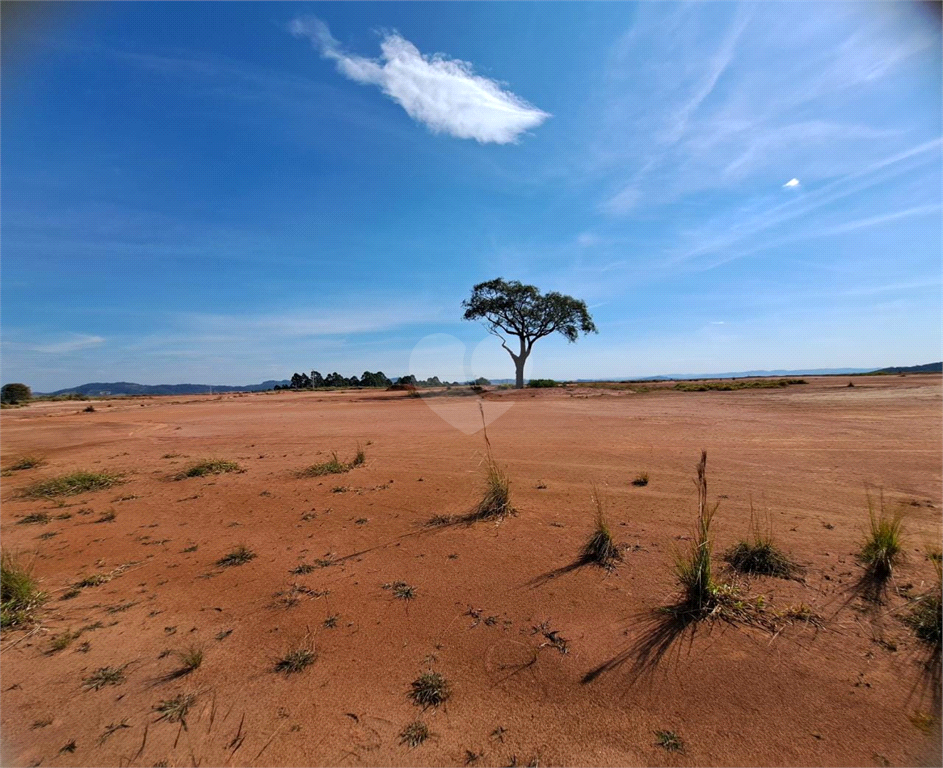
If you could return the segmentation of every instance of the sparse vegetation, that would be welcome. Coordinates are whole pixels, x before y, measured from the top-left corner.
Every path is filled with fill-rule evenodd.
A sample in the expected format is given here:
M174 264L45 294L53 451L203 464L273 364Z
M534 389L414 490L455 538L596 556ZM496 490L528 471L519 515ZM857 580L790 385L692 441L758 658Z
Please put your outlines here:
M98 518L94 522L98 523L113 522L116 518L116 513L112 510L108 510L110 511L105 512Z
M786 379L739 380L721 381L711 381L679 382L674 385L674 390L689 392L714 391L730 391L746 389L758 389L781 388L808 383L803 379Z
M903 514L899 510L889 515L886 511L882 492L877 509L869 493L867 500L869 519L869 529L860 553L860 559L865 565L869 576L878 581L885 581L891 576L894 567L899 561L902 555L902 542Z
M177 654L181 664L180 670L184 675L194 671L200 667L203 661L204 655L203 649L197 646L191 646L186 650Z
M90 404L83 409L83 412L88 413L94 413L96 410L94 406Z
M448 700L451 694L451 687L441 674L437 672L425 672L411 684L411 689L408 695L413 702L425 709L438 706Z
M43 458L35 456L23 456L12 463L7 469L9 472L26 470L41 466L45 463Z
M418 720L407 725L399 735L401 743L407 745L411 748L415 748L424 742L429 737L430 732L426 724Z
M479 407L483 425L483 431L486 447L486 467L485 488L482 499L467 518L469 520L492 520L499 521L510 515L516 514L510 502L510 481L507 473L498 465L493 456L486 428L483 408L479 402Z
M88 677L83 680L83 687L87 690L98 690L108 685L117 685L125 681L123 668L107 667L103 667L96 670Z
M76 632L66 631L53 637L50 643L50 652L57 652L65 649L76 639L81 635L81 632Z
M231 567L241 565L247 563L256 557L256 553L244 545L240 545L223 557L216 561L216 565L223 567Z
M121 476L113 473L101 472L76 471L75 472L35 483L29 486L23 491L22 496L30 498L37 498L67 496L106 489L114 486L122 482Z
M46 512L37 512L26 515L18 520L17 523L22 525L33 524L46 524L50 522L51 518Z
M770 576L786 579L794 577L800 568L775 545L770 522L767 516L765 530L762 530L751 501L750 510L750 538L741 540L725 554L725 560L736 570L740 572Z
M190 708L196 702L196 695L191 693L186 694L181 693L170 699L163 700L158 704L154 706L154 710L160 714L157 721L180 722L185 728L186 724L186 716Z
M194 463L176 475L175 479L179 480L210 475L216 475L241 471L241 467L237 462L225 460L216 459L214 460L205 460Z
M315 566L305 563L301 563L290 571L295 575L305 575L310 573L315 570Z
M358 443L355 456L349 462L343 462L339 460L336 452L332 454L332 458L328 461L312 465L302 470L298 473L299 477L317 477L329 475L346 473L355 468L361 466L365 463L366 457L364 448Z
M528 383L528 388L556 388L560 386L560 383L552 379L530 379Z
M301 672L316 661L316 654L312 645L305 641L302 645L288 650L276 663L275 667L275 671L285 673L286 675Z
M632 481L632 485L638 487L643 487L648 485L649 481L649 474L646 472L640 472Z
M684 747L683 740L674 731L664 731L660 730L655 732L658 741L658 745L670 752L683 752Z
M391 590L394 598L408 601L415 598L415 589L410 585L402 581L398 581L384 584L382 588L386 590Z
M941 645L941 622L943 618L941 611L941 597L943 597L943 567L940 560L933 560L936 571L937 581L933 588L915 599L905 620L918 637L925 642L939 649Z
M596 488L593 487L593 499L596 510L594 531L584 547L582 554L582 559L587 562L595 563L608 570L614 568L616 563L622 559L622 554L619 548L615 543L607 522L604 509Z
M34 621L36 612L46 599L46 595L39 588L36 580L32 574L32 567L23 565L19 558L8 552L3 552L0 557L0 625L3 629L29 625Z

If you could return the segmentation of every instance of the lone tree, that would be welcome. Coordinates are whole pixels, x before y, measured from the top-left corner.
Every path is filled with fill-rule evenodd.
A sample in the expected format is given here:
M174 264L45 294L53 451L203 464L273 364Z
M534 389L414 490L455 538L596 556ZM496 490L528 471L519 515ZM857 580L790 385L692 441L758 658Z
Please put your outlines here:
M498 278L474 286L471 297L463 302L465 320L483 320L489 332L501 339L502 345L510 355L516 366L516 389L524 388L524 367L535 341L558 332L574 343L581 333L596 333L597 329L583 301L555 292L541 294L536 287ZM507 346L505 335L518 337L520 349L516 352Z
M32 395L30 387L22 383L10 383L3 386L0 390L0 399L3 403L16 404L23 402L27 402L32 399Z

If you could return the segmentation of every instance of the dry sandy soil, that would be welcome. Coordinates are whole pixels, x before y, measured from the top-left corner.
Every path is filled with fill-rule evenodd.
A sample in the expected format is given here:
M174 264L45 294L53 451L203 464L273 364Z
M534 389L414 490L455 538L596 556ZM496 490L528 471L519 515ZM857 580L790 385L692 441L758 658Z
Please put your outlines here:
M477 398L415 399L404 393L286 393L103 401L89 414L82 403L49 403L1 413L3 467L27 453L44 456L43 467L7 473L2 484L3 549L35 554L35 573L50 596L34 629L4 632L2 658L2 760L4 765L940 765L938 667L926 666L927 650L903 621L911 597L929 588L935 577L926 553L941 542L941 379L937 375L818 380L780 390L634 393L626 387L488 393L483 406L490 416L510 405L487 429L495 456L510 474L517 515L502 522L428 528L431 516L467 513L482 493L484 437L454 428L478 419ZM717 568L724 550L747 532L750 503L770 516L779 544L806 567L804 581L735 577L749 599L762 595L768 616L805 603L821 622L787 621L779 632L706 621L679 635L657 610L676 595L672 557L691 532L696 510L694 466L706 448L710 498L721 501L715 520ZM906 557L884 606L867 602L856 588L863 570L855 558L867 523L866 489L906 508ZM59 501L19 498L32 482L80 469L122 473L123 485ZM594 483L626 559L612 574L592 565L569 569L592 529ZM443 674L453 691L445 706L423 711L408 698L411 682L428 669ZM296 472L337 452L345 460L365 444L366 464L341 475L301 479ZM173 478L192 461L206 457L237 460L243 472L181 480ZM318 654L315 663L294 675L274 670L285 651L306 641ZM196 696L183 725L161 719L154 707L182 693ZM88 691L82 683L101 667L122 668L123 682ZM420 718L432 733L418 748L401 744L400 732ZM258 555L243 565L221 568L215 562L243 543ZM201 667L180 675L179 653L193 646L205 651ZM660 747L655 731L674 731L683 741L683 752ZM413 600L396 599L388 585L401 580L414 588ZM63 650L52 650L52 638L68 631L82 633ZM71 585L95 573L112 578L74 593ZM42 510L50 515L47 524L21 524L20 518ZM651 476L646 488L630 484L642 470ZM305 575L291 573L301 562L317 566Z

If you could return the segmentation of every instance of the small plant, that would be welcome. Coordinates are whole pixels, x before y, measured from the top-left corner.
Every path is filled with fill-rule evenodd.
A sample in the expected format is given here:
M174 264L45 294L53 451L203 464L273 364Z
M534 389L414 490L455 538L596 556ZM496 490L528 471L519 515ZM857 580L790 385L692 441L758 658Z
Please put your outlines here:
M76 751L77 745L76 741L73 739L60 748L59 754L68 753L73 753Z
M415 748L424 742L429 737L430 732L426 724L418 720L411 723L399 734L401 744L407 745L411 748Z
M921 640L939 649L941 645L941 622L943 618L941 611L941 597L943 597L943 567L940 560L933 560L937 577L937 582L934 588L915 599L909 613L905 618L906 622Z
M87 690L98 690L108 685L117 685L124 682L123 668L105 667L101 667L83 680L83 687Z
M332 457L329 461L312 465L303 470L297 474L301 477L316 477L334 474L340 474L345 473L365 463L366 457L364 448L358 443L356 453L353 459L348 462L341 462L338 457L336 452L332 453Z
M83 412L88 413L94 413L96 409L93 405L87 405L83 410Z
M200 648L196 646L191 646L186 650L177 654L181 664L180 671L184 674L188 674L201 666L204 656L204 651Z
M7 471L21 471L31 469L40 466L45 463L43 458L35 456L23 456L17 460L7 468Z
M596 488L593 487L593 499L596 509L595 526L592 534L583 549L582 560L595 563L608 570L614 568L616 563L622 559L622 554L615 543L606 519L604 509Z
M71 644L73 640L77 639L80 636L81 632L76 632L66 631L53 637L50 644L50 653L57 652L63 650Z
M313 647L306 643L298 647L288 650L282 658L278 660L275 666L275 671L285 673L286 675L301 672L316 661L316 654Z
M726 560L736 571L788 579L794 577L799 569L796 563L789 559L776 545L773 538L769 519L767 518L766 531L761 529L751 501L750 510L750 538L741 540L724 555Z
M451 687L439 672L425 672L411 684L411 689L408 695L413 702L424 709L431 707L436 707L448 700L451 694Z
M74 587L79 589L89 587L99 586L110 581L110 577L104 574L93 574L85 577L75 584Z
M643 487L648 485L649 481L649 476L647 472L640 472L632 481L631 485L638 487Z
M116 518L116 513L112 510L103 513L99 518L93 522L97 523L113 522Z
M358 443L356 452L355 457L348 463L352 468L360 466L364 464L366 459L365 449Z
M677 734L672 731L655 731L659 746L670 752L683 752L684 747L683 740Z
M290 571L293 575L305 575L310 573L315 570L315 566L305 563L301 563Z
M903 514L899 511L890 516L886 513L882 492L878 511L869 493L867 500L869 515L869 530L860 554L861 561L865 564L869 576L878 581L886 581L891 575L894 567L902 556L902 545L901 538L903 523Z
M51 518L46 512L37 512L26 515L18 520L17 524L25 525L32 524L46 524L50 522Z
M195 703L196 695L191 693L187 694L180 693L171 699L163 700L152 709L160 714L157 721L180 722L185 728L186 724L186 716L191 706Z
M37 582L32 574L32 566L24 566L17 557L5 551L0 557L0 625L3 629L32 624L36 612L46 599L46 594L39 590Z
M415 588L403 581L389 582L381 587L386 590L392 590L394 598L408 601L414 599L415 595Z
M711 561L713 544L710 528L717 506L709 507L707 503L706 451L702 451L701 458L697 466L698 516L693 539L686 553L679 553L676 558L676 571L683 595L683 604L693 611L699 613L709 612L714 605L719 586L714 581Z
M201 477L209 475L216 475L241 471L240 465L234 461L222 460L204 460L193 464L176 475L174 479L181 480L196 477Z
M35 483L26 488L22 495L29 498L37 498L67 496L107 489L122 482L120 475L103 472L96 472L79 471Z
M249 562L257 556L253 551L244 545L240 545L223 557L216 561L216 565L223 567L231 567L241 565Z
M323 627L327 629L332 629L337 627L337 623L340 615L335 614L328 617L323 623Z

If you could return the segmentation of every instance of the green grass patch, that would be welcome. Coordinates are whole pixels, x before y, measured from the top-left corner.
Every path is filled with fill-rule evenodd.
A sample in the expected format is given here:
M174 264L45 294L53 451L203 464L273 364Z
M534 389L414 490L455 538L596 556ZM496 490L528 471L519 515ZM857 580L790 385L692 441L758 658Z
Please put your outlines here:
M34 498L45 498L76 495L83 493L97 491L113 487L123 481L120 475L106 472L98 472L79 471L35 483L27 487L22 493L23 497Z
M194 463L176 475L175 479L180 480L197 477L203 477L209 475L216 475L241 471L241 467L237 462L217 459L215 460L205 460Z
M706 381L679 382L674 385L673 389L688 392L715 391L731 391L747 389L771 389L782 388L793 385L799 385L808 383L803 379L763 379L759 380Z
M32 624L36 613L47 597L39 588L36 580L32 574L32 566L26 566L16 557L10 553L4 552L0 557L0 627L5 629Z

